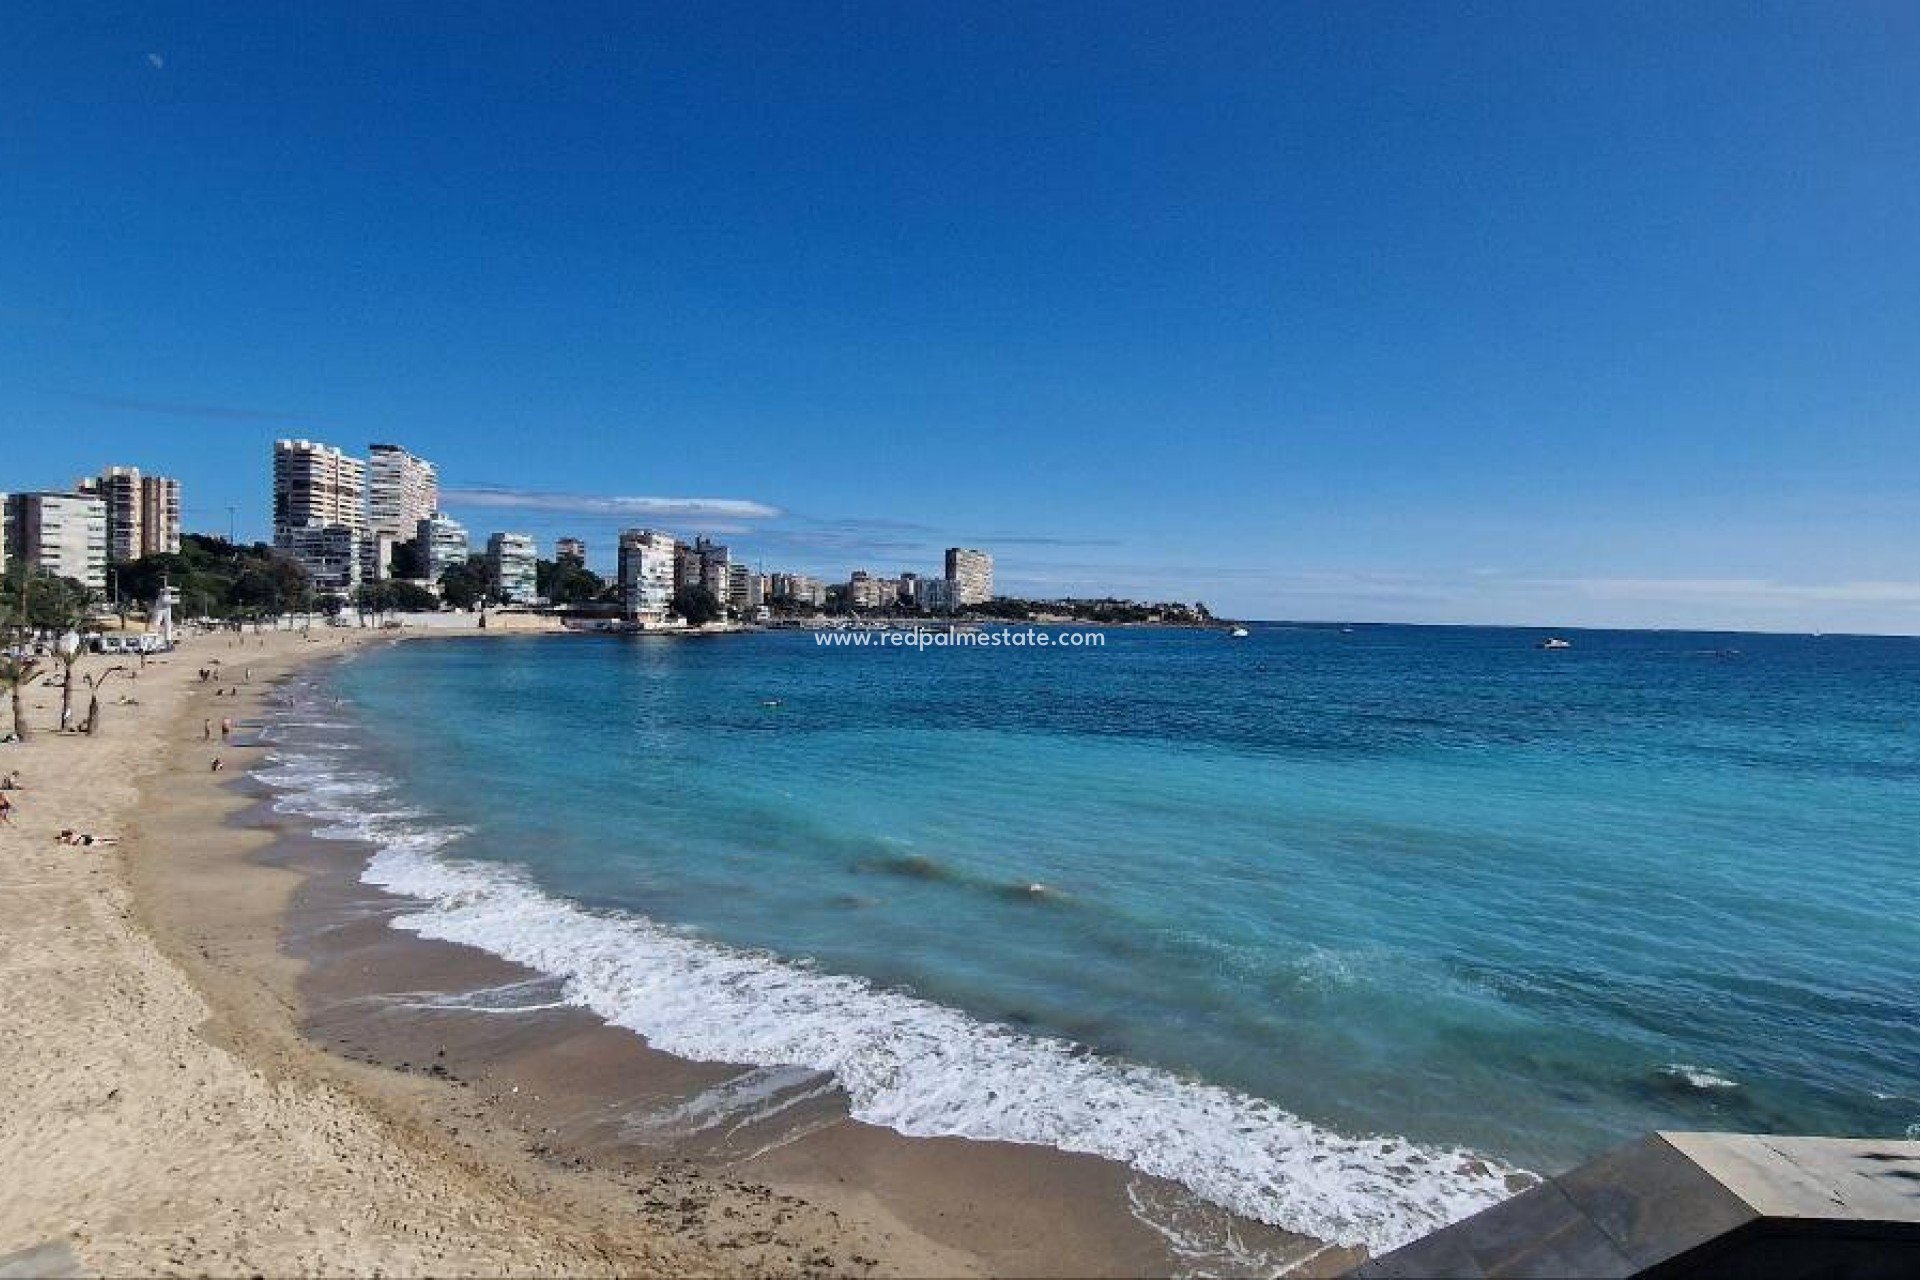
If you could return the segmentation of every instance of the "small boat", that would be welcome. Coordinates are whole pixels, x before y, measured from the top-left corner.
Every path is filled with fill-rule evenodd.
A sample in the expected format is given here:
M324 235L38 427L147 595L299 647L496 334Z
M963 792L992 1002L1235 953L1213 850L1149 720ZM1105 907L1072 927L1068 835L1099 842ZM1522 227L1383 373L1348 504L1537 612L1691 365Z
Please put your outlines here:
M1550 636L1537 644L1536 648L1543 650L1563 650L1572 648L1571 642L1561 637L1555 636Z
M1246 638L1251 634L1249 630L1242 626L1234 626L1229 633L1230 637L1235 638Z

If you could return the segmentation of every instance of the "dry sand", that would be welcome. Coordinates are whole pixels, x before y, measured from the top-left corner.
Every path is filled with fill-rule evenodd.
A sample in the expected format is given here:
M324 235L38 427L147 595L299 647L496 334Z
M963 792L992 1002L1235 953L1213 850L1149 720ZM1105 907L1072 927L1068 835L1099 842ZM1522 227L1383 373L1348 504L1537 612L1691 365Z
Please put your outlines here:
M198 718L241 717L272 677L316 652L364 642L364 633L316 630L317 644L296 635L199 638L133 678L108 681L99 735L57 735L59 690L36 684L26 695L33 740L0 748L0 769L24 774L12 824L0 833L0 1256L63 1240L86 1271L105 1273L328 1274L350 1273L579 1274L712 1271L715 1264L666 1240L603 1240L560 1220L490 1171L451 1161L288 1051L245 1057L204 1034L215 1011L140 924L126 876L126 862L160 854L137 807L141 787L178 752L204 771L217 753L236 767L249 752L200 741ZM229 678L253 668L238 697L216 697L195 670L217 656ZM114 848L77 849L55 841L63 827L122 839ZM177 798L183 809L219 810L221 794L211 784ZM120 659L89 658L80 670L102 670Z

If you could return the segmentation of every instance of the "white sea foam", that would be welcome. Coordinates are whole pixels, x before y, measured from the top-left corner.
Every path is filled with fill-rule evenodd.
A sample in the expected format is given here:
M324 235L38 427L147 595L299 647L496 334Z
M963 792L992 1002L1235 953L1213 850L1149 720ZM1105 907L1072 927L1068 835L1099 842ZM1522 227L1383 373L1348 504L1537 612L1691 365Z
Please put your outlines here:
M1683 1081L1692 1088L1703 1090L1731 1089L1739 1087L1738 1082L1709 1069L1682 1063L1672 1063L1662 1069L1665 1073Z
M1349 1138L1294 1116L1270 1102L1156 1069L1093 1055L1063 1042L982 1022L951 1008L773 956L710 943L636 915L594 911L546 894L514 868L444 856L458 829L427 827L405 810L377 809L370 802L388 789L369 776L336 769L332 761L293 761L259 775L283 792L281 805L324 822L321 834L367 840L377 848L363 876L368 882L425 904L392 923L422 936L469 944L563 980L566 999L682 1058L826 1072L848 1093L855 1117L913 1136L949 1136L1039 1144L1106 1157L1173 1181L1234 1212L1320 1240L1384 1250L1505 1198L1516 1170L1462 1150L1425 1146L1394 1137Z

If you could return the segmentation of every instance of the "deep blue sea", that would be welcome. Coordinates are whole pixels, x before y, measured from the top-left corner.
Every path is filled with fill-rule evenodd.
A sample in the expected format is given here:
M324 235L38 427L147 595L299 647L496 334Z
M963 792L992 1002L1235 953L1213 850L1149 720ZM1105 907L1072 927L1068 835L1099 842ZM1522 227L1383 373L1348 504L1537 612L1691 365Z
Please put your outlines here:
M1121 1159L1243 1212L1326 1239L1385 1246L1505 1194L1510 1170L1554 1171L1653 1127L1899 1136L1920 1123L1920 640L1574 631L1571 651L1538 651L1539 631L1261 625L1241 641L1217 632L1112 631L1104 649L828 649L797 632L690 640L568 637L400 645L341 665L291 719L275 778L299 807L380 846L368 878L424 900L402 927L473 943L568 978L571 997L683 1056L832 1071L864 1117L902 1130L1043 1142Z

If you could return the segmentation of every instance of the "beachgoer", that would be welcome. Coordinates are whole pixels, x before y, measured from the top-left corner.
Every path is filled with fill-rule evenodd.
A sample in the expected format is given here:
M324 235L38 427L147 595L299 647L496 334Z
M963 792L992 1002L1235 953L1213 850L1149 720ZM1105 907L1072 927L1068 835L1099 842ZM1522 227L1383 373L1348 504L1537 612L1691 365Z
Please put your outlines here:
M222 758L216 757L211 761L211 772L218 772L222 770L223 766Z
M203 741L210 741L212 737L212 722L210 718L203 721Z
M230 740L233 726L231 718L223 718L221 726L221 735L223 741Z
M12 825L12 813L14 806L10 798L0 793L0 821Z
M22 790L21 774L16 770L7 773L4 777L0 777L0 791L15 790Z

